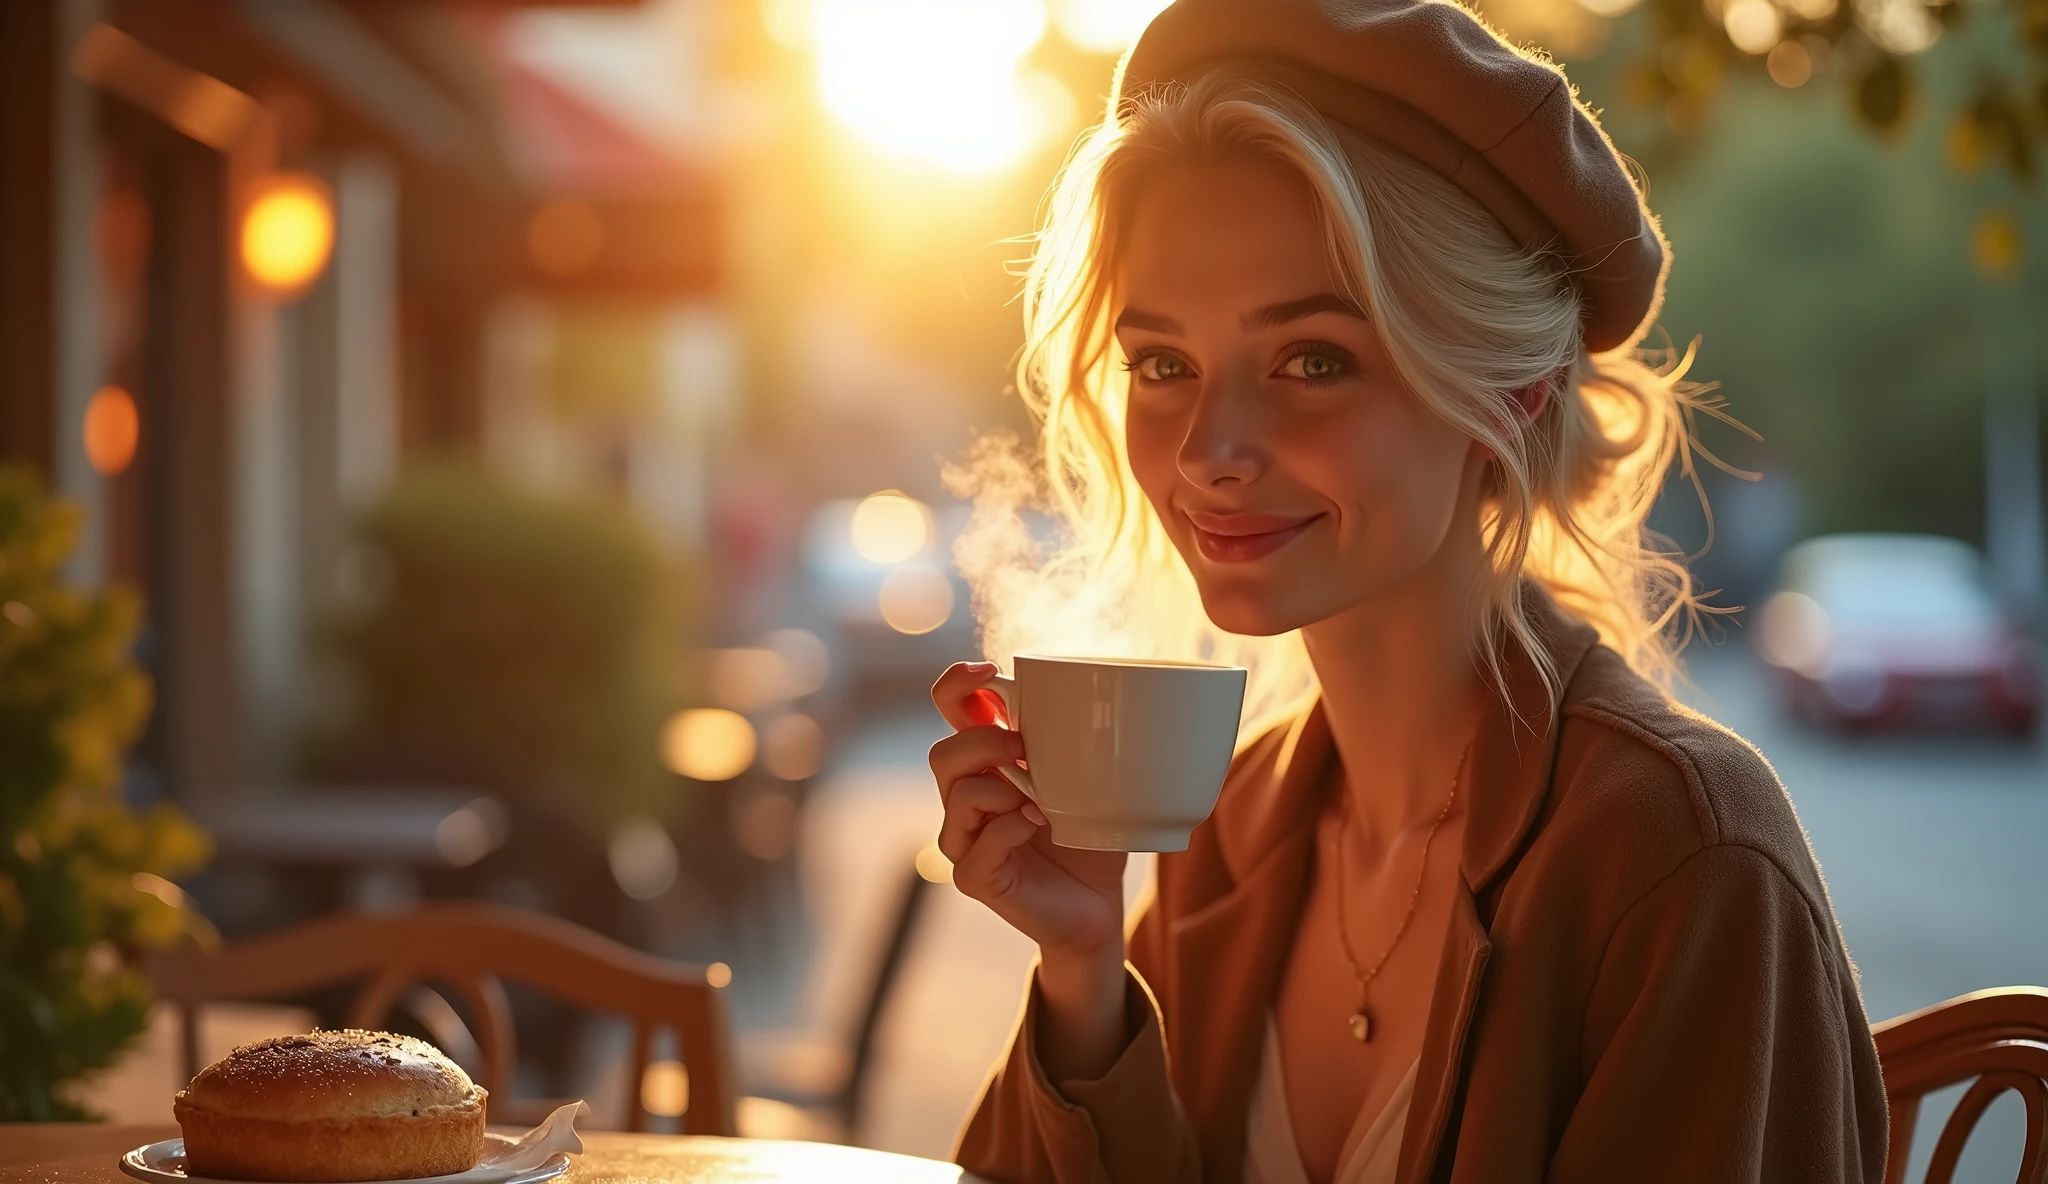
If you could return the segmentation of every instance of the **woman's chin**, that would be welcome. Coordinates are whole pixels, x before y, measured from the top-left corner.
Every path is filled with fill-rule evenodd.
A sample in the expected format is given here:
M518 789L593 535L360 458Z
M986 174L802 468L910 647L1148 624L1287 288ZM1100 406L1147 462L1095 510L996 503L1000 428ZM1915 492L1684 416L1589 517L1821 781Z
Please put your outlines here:
M1288 603L1286 597L1250 594L1248 589L1201 590L1205 612L1216 627L1230 633L1242 636L1276 636L1312 624L1318 618L1304 611L1304 606Z

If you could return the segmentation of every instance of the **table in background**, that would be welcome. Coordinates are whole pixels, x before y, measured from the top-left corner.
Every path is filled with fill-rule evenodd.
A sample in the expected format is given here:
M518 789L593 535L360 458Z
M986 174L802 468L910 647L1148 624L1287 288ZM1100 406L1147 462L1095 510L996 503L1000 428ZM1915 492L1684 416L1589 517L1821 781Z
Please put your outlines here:
M587 1149L560 1180L564 1184L601 1184L608 1181L652 1182L656 1184L705 1184L844 1181L848 1184L979 1184L953 1164L856 1148L812 1143L589 1131L582 1135ZM0 1184L135 1184L117 1167L118 1156L135 1147L179 1135L176 1127L85 1124L0 1124Z

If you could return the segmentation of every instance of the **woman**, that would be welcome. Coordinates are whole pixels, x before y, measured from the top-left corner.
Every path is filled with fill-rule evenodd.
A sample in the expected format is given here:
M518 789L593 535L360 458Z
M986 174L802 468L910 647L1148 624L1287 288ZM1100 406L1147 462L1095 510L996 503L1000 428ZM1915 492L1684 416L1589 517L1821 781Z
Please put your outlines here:
M1189 850L1160 857L1155 896L1125 935L1121 855L1051 846L1039 811L992 770L1024 756L982 688L993 664L955 665L933 691L955 733L931 752L956 884L1039 944L1023 1018L960 1142L959 1163L992 1179L1032 1181L1878 1181L1886 1152L1885 1097L1857 983L1813 859L1783 789L1759 753L1663 694L1673 622L1695 609L1682 567L1649 549L1643 520L1673 458L1686 462L1698 390L1634 357L1660 299L1667 248L1619 157L1554 67L1516 52L1457 6L1432 0L1182 0L1157 18L1125 61L1111 115L1066 168L1028 281L1023 389L1044 421L1043 463L1075 541L1051 566L1120 606L1140 653L1244 662L1253 672L1248 743Z

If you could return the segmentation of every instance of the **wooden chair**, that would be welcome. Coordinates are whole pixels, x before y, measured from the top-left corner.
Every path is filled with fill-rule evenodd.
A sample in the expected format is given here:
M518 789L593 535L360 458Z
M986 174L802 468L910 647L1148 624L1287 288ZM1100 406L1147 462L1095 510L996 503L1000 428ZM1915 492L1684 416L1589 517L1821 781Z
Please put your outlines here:
M349 1026L377 1029L408 991L432 982L452 987L473 1017L485 1088L490 1091L494 1114L508 1101L515 1056L514 1031L504 981L519 982L588 1011L619 1015L633 1022L625 1123L632 1132L647 1128L641 1088L657 1032L674 1031L687 1079L686 1133L736 1135L733 1061L722 991L730 976L724 965L690 966L659 960L552 916L478 903L436 903L401 912L337 915L225 945L212 953L190 948L156 953L146 965L159 996L181 1010L183 1072L197 1073L197 1008L208 1002L278 999L361 979L348 1016Z
M2002 1092L2015 1091L2025 1104L2028 1126L2017 1184L2048 1184L2048 988L2012 987L1973 993L1873 1026L1890 1107L1890 1145L1885 1184L1903 1184L1920 1103L1926 1093L1975 1079L1955 1108L1938 1138L1925 1179L1927 1184L1950 1184L1961 1153L1982 1115Z

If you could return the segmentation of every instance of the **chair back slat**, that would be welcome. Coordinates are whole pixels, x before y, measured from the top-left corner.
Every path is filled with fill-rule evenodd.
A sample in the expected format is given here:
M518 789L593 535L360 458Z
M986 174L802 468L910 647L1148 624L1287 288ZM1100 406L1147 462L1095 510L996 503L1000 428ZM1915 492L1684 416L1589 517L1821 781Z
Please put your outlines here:
M2018 1093L2026 1104L2029 1131L2018 1179L2025 1184L2039 1184L2043 1152L2041 1135L2044 1117L2048 1117L2048 1084L2035 1074L2004 1071L1984 1073L1975 1081L1956 1106L1938 1139L1926 1177L1926 1184L1952 1184L1954 1172L1970 1136L1992 1102L2008 1090Z
M652 1058L653 1024L643 1021L635 1024L631 1048L626 1067L627 1078L626 1087L628 1130L634 1133L645 1132L647 1114L643 1097L645 1077Z
M675 1029L692 1092L683 1127L691 1133L732 1134L736 1129L731 1056L721 986L713 986L704 968L656 959L557 918L483 903L436 903L397 913L340 914L204 952L190 948L159 952L149 959L149 973L161 996L180 1005L190 1035L197 1006L206 1002L259 1000L293 996L338 983L367 979L350 1009L351 1024L379 1027L409 987L429 981L450 984L463 996L477 1024L486 1088L506 1098L516 1051L504 980L517 981L580 1009L625 1017L639 1030ZM627 1105L627 1125L644 1130L639 1084L648 1053L636 1042L634 1077Z
M1960 1157L1984 1112L2005 1092L2017 1092L2026 1107L2026 1132L2017 1184L2048 1184L2048 988L2016 987L1973 993L1873 1027L1891 1111L1890 1151L1885 1184L1903 1184L1921 1099L1930 1092L1966 1082L1972 1083L1942 1128L1925 1179L1927 1184L1949 1184Z
M509 999L499 978L492 974L473 973L445 978L468 1006L483 1064L480 1083L494 1096L508 1098L516 1056L516 1044ZM355 996L347 1016L348 1026L373 1030L383 1028L409 989L441 976L423 974L409 961L389 966L369 979Z

